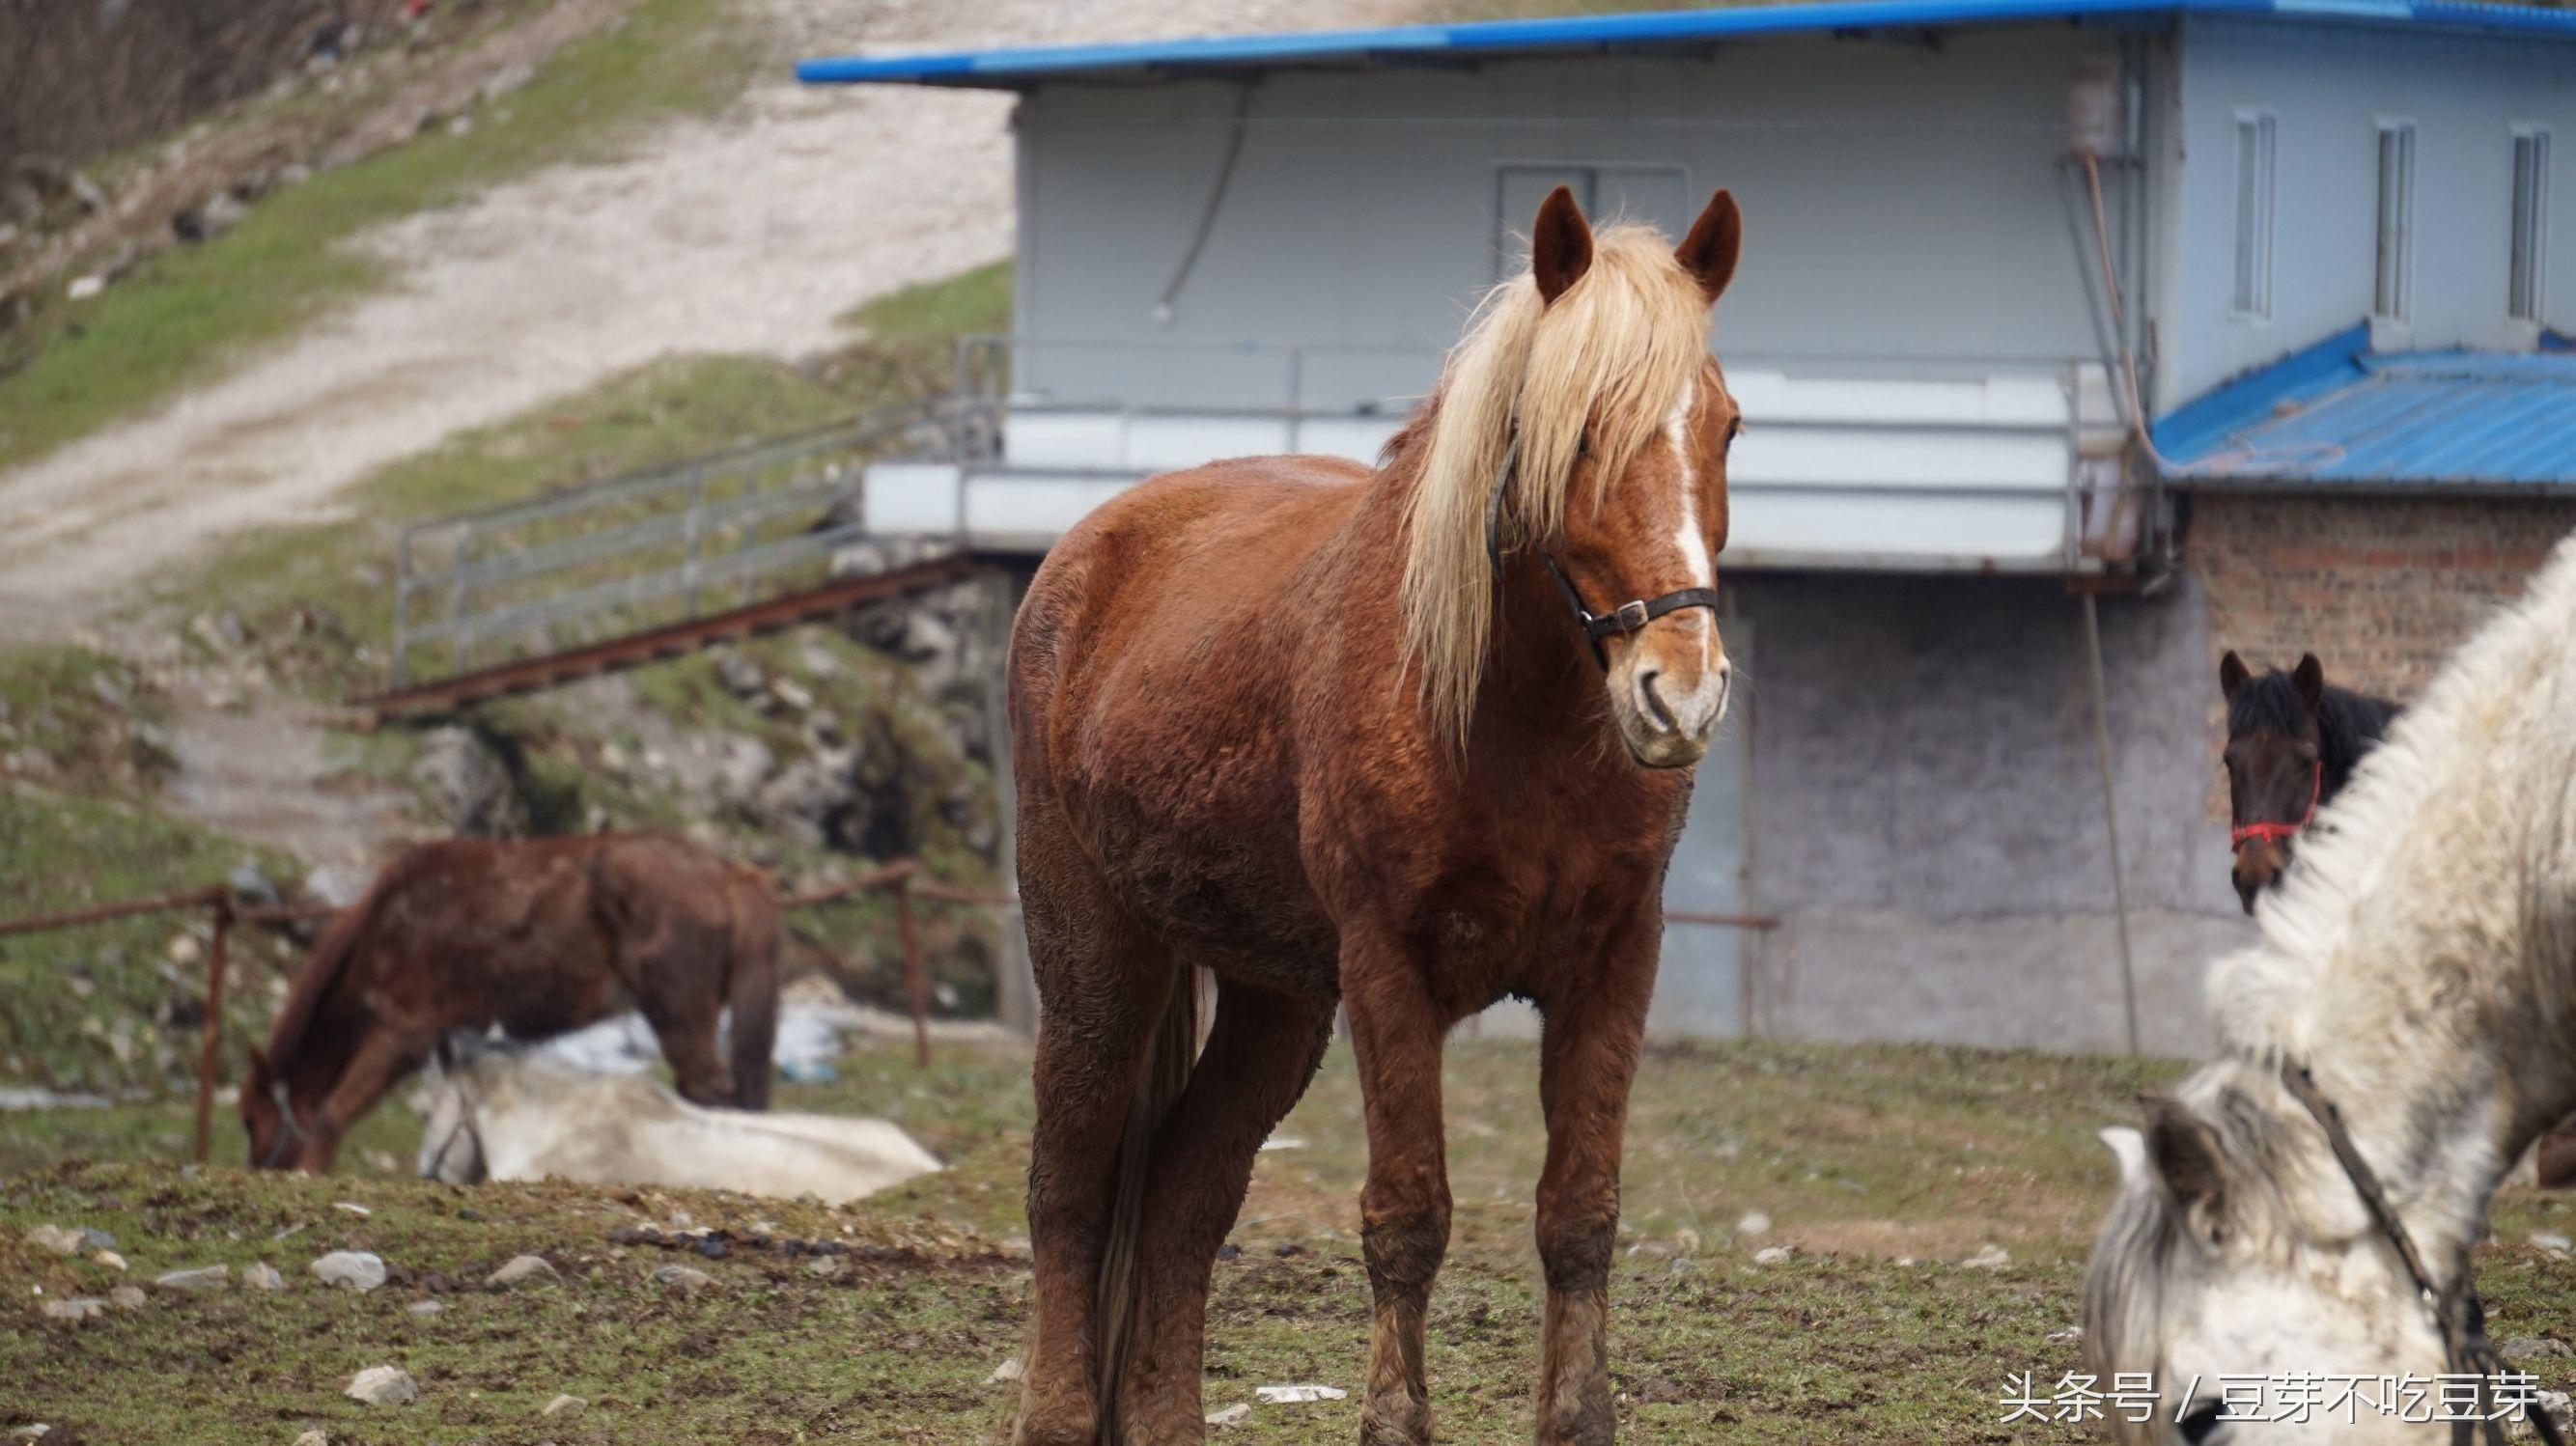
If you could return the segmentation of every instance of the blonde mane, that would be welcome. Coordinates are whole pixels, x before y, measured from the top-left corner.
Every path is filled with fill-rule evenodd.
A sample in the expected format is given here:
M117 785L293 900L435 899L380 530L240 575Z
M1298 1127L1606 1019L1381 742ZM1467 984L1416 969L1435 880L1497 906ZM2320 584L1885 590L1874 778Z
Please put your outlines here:
M1493 482L1518 434L1503 522L1504 548L1554 536L1562 524L1574 463L1587 431L1601 486L1620 476L1663 421L1705 360L1709 302L1673 255L1670 242L1650 227L1621 225L1596 232L1590 268L1549 305L1527 272L1495 287L1482 301L1466 335L1452 353L1427 411L1428 446L1406 505L1402 598L1405 652L1436 731L1463 750L1494 625L1496 591L1485 547L1485 513Z

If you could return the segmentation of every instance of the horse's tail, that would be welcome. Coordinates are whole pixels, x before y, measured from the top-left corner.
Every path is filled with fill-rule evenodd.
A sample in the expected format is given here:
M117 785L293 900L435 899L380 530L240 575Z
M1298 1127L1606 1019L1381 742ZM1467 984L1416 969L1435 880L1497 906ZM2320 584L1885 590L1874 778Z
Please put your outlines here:
M1113 1202L1100 1263L1095 1313L1098 1328L1097 1387L1101 1441L1122 1440L1118 1413L1118 1388L1127 1364L1130 1329L1141 1284L1142 1240L1151 1149L1190 1081L1200 1037L1201 998L1197 970L1185 966L1177 977L1144 1059L1142 1071L1118 1144L1111 1190Z
M748 1110L764 1110L768 1106L773 1070L773 1050L777 1025L782 928L777 905L767 888L750 876L735 877L728 891L731 919L726 1001L731 1013L730 1042L736 1106Z

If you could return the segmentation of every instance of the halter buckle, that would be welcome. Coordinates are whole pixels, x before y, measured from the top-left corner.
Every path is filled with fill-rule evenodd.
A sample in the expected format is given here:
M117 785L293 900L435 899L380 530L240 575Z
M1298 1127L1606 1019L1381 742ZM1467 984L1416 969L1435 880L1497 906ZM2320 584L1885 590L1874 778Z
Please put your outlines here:
M1634 632L1643 628L1649 620L1646 603L1641 600L1632 600L1619 606L1611 616L1620 632Z

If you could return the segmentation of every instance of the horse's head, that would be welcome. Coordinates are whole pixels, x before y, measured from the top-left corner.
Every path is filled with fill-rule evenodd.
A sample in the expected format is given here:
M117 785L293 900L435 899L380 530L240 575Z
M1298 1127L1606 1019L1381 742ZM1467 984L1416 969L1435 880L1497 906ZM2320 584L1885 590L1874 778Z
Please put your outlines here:
M1715 564L1728 534L1727 459L1742 417L1713 358L1697 344L1679 391L1655 415L1621 416L1619 411L1659 400L1661 391L1646 387L1595 397L1580 421L1560 536L1559 565L1579 607L1616 617L1623 605L1635 623L1601 637L1611 709L1624 745L1638 762L1655 767L1687 766L1701 759L1730 698L1732 669L1718 635L1716 608L1695 600L1649 616L1657 601L1714 595ZM1734 273L1741 242L1740 212L1729 192L1718 191L1666 266L1665 289L1689 295L1696 311L1715 303ZM1593 236L1567 190L1558 187L1541 207L1532 236L1533 277L1550 311L1564 303L1594 265ZM1600 345L1569 324L1563 346ZM1543 316L1534 371L1552 339Z
M1706 345L1709 310L1735 273L1743 227L1732 195L1719 190L1677 249L1648 227L1612 226L1596 234L1562 186L1544 200L1532 227L1530 272L1496 290L1475 330L1452 358L1430 418L1429 459L1409 509L1405 594L1409 651L1421 663L1424 690L1445 733L1463 740L1493 635L1498 584L1528 591L1600 662L1611 716L1630 755L1650 767L1688 766L1702 758L1730 697L1731 668L1717 633L1715 559L1728 537L1726 459L1741 416Z
M2228 712L2228 738L2223 756L2230 792L2233 883L2248 914L2259 896L2287 868L2296 836L2314 816L2323 784L2321 718L2325 687L2321 664L2313 654L2303 655L2294 671L2253 674L2236 652L2229 651L2221 662L2220 681Z
M2085 1294L2085 1364L2105 1394L2154 1405L2146 1421L2106 1404L2111 1429L2123 1442L2428 1441L2450 1427L2423 1423L2428 1401L2408 1420L2376 1410L2383 1378L2414 1377L2428 1398L2450 1367L2440 1334L2400 1263L2320 1139L2297 1135L2277 1099L2258 1105L2248 1093L2220 1090L2205 1113L2170 1097L2149 1097L2147 1128L2103 1131L2121 1167L2120 1191L2091 1258ZM2344 1381L2356 1381L2366 1401L2328 1405ZM2302 1383L2326 1387L2300 1410Z
M260 1050L250 1050L250 1063L239 1089L239 1107L248 1139L247 1163L251 1169L285 1169L299 1167L308 1138L290 1094L288 1083Z

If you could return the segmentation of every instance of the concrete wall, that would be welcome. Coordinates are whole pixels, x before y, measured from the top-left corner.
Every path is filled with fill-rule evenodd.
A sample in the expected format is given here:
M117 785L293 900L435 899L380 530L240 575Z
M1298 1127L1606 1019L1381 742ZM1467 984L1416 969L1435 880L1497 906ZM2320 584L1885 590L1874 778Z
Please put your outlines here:
M2576 182L2567 153L2576 147L2576 55L2561 44L2192 18L2182 31L2179 110L2155 159L2169 174L2173 202L2160 219L2168 265L2159 320L2158 410L2169 409L2229 377L2349 327L2370 313L2373 298L2378 121L2410 118L2417 126L2412 334L2382 337L2390 346L2495 348L2531 345L2506 320L2513 125L2537 122L2555 127L2552 165L2561 198ZM2240 109L2268 109L2277 115L2274 306L2268 319L2230 316L2235 245L2234 121ZM2551 244L2546 315L2555 328L2576 325L2576 240L2561 233Z
M2059 167L2066 89L2079 57L2111 52L2115 35L2056 28L1952 33L1937 48L1873 41L1797 40L1729 48L1712 56L1497 63L1474 70L1273 75L1253 84L1240 158L1197 265L1165 322L1155 308L1189 244L1221 167L1243 90L1217 83L1039 89L1020 111L1022 197L1017 327L1027 336L1141 344L1267 341L1418 349L1405 374L1417 391L1498 268L1497 226L1522 227L1549 180L1575 166L1603 167L1600 192L1677 234L1717 185L1732 187L1746 210L1748 241L1737 285L1720 307L1717 341L1724 354L1995 359L2098 356L2072 190ZM1277 381L1278 364L1248 353L1175 366L1096 347L1062 353L1048 384L1189 402ZM1370 369L1345 358L1309 367L1310 392L1327 401Z
M2074 1049L2122 1048L2125 1038L2114 914L2078 604L2053 582L1739 575L1732 589L1763 643L1752 691L1752 906L1786 920L1759 948L1757 1022L1766 1033L1832 1039L1900 1038ZM2227 881L2225 826L2206 817L2201 779L2208 755L2205 595L2189 582L2155 598L2100 601L2119 810L2146 1047L2188 1053L2206 1046L2198 983L2206 959L2249 935Z

